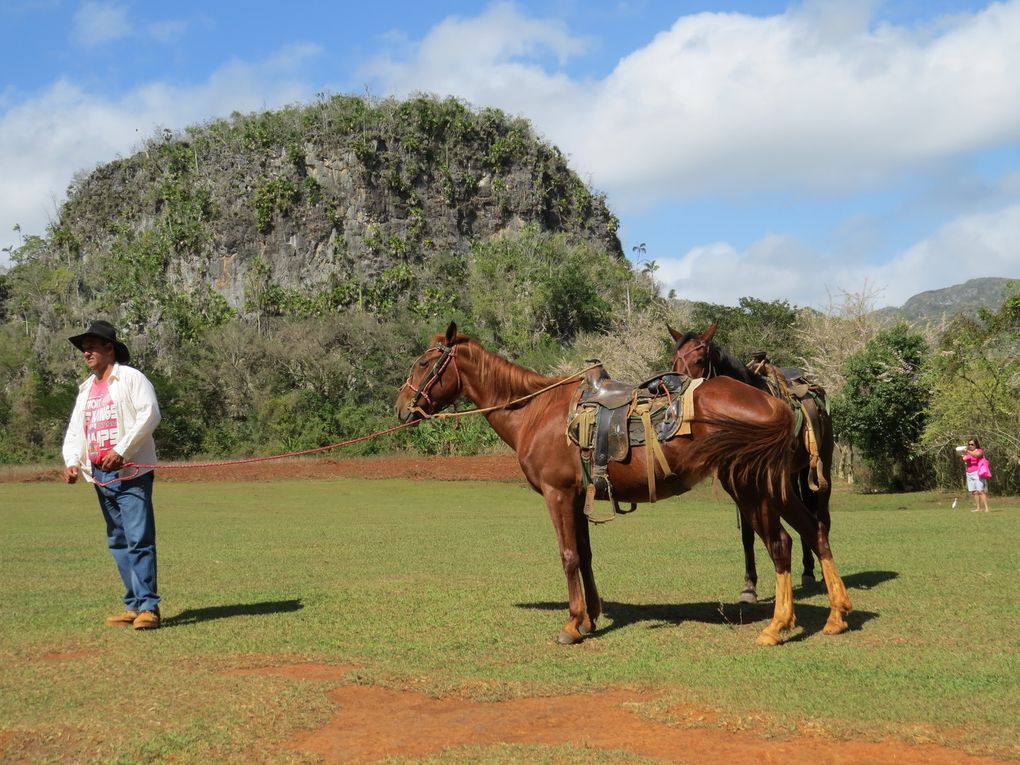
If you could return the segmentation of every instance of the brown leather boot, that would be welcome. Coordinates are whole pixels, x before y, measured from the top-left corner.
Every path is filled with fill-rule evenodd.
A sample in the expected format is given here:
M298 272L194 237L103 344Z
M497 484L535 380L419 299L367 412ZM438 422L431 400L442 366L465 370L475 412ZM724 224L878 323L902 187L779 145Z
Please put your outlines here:
M133 628L136 630L141 630L156 629L160 627L160 619L159 615L151 611L143 611L137 615L133 622Z
M106 617L106 624L109 626L131 626L139 615L136 611L125 610L123 613Z

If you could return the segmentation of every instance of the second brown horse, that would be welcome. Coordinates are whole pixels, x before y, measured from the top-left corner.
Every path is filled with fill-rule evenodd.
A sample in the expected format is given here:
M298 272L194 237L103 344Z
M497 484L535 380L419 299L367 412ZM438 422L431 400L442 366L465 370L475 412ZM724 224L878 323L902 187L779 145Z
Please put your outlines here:
M515 364L481 346L477 341L459 334L452 322L413 363L407 380L398 393L394 408L401 422L432 415L464 396L480 408L495 431L516 453L521 469L532 487L544 497L555 530L568 590L568 619L557 636L560 643L575 643L594 632L602 608L593 572L588 522L584 514L584 490L578 448L565 439L569 402L579 383L578 377L549 378ZM778 645L795 625L790 567L791 540L780 522L780 516L802 535L811 535L816 525L811 514L788 485L794 420L790 408L783 402L727 377L705 381L694 393L695 410L691 436L671 439L661 445L673 475L667 476L655 465L656 495L660 498L684 493L713 472L738 504L743 518L763 540L776 568L776 594L773 618L757 637L759 645ZM634 447L626 461L609 463L609 477L619 501L649 502L645 447ZM828 588L831 611L825 632L842 631L846 626L843 616L852 607L827 546L816 547Z
M831 525L829 505L831 493L831 468L834 444L831 418L824 407L824 390L815 387L821 399L821 406L810 397L797 405L814 408L816 417L805 417L796 444L791 466L796 490L816 520L817 527L811 535L802 536L803 566L802 584L807 585L814 582L813 538L818 537L823 547L828 547L828 536ZM713 341L717 325L712 324L703 332L681 332L667 327L674 340L672 367L674 371L693 377L711 378L721 376L737 379L757 389L786 401L786 397L772 387L766 376L737 361ZM745 584L740 599L755 603L757 579L752 530L743 524L741 531L745 558Z

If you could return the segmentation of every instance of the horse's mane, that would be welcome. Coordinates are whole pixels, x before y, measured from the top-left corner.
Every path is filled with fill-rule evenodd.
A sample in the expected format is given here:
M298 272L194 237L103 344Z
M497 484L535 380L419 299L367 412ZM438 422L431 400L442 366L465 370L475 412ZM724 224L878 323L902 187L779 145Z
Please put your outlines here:
M477 367L480 379L485 381L496 400L508 401L534 393L563 380L568 377L549 377L517 364L494 352L487 350L476 340L468 336L458 335L453 344L460 348L457 354L464 354L471 358Z
M708 345L717 374L733 378L764 391L769 392L766 378L750 369L731 355L728 351L711 341Z

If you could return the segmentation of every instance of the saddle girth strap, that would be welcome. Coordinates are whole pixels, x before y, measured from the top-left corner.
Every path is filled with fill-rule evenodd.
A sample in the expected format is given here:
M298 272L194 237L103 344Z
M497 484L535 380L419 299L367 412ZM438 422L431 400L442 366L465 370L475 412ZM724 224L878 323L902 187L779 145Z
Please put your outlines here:
M644 403L636 406L634 412L639 415L645 432L645 443L646 451L645 455L646 471L649 495L649 500L652 504L657 501L655 470L655 465L657 461L665 479L673 474L653 427L651 417L651 403Z
M705 378L692 378L682 394L682 421L676 435L680 436L692 434L691 422L694 412L694 400L693 396L694 392L701 384L705 382Z

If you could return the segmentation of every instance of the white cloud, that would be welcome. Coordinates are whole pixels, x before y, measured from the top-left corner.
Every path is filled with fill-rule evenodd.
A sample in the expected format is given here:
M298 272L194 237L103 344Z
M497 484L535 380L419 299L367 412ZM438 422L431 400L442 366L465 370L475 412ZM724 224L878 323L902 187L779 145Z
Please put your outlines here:
M309 97L312 89L278 67L279 61L260 66L234 61L213 74L206 82L186 88L155 82L128 92L114 100L98 97L63 79L32 99L21 102L0 113L0 182L0 249L20 243L12 227L19 224L24 234L44 234L47 223L52 219L75 172L87 171L99 164L138 150L142 143L162 127L177 129L237 111L245 112L274 108Z
M883 264L846 261L811 249L792 236L768 235L741 252L725 242L694 248L680 258L658 258L656 277L666 290L675 289L678 297L736 306L740 297L751 296L767 300L786 300L795 305L825 309L821 297L846 292L859 292L866 283L876 290L879 304L898 306L917 293L937 289L989 275L1020 278L1020 202L992 211L959 216Z
M127 17L127 10L118 4L102 2L85 2L74 15L71 35L75 43L86 48L101 46L127 36L131 33L131 27Z
M1020 3L1015 0L944 21L932 30L921 31L883 24L869 28L869 4L814 2L783 15L762 18L733 13L704 13L683 17L641 49L629 55L601 82L577 82L537 65L538 53L553 52L562 60L586 52L585 42L571 37L558 22L526 18L511 6L501 5L474 19L444 21L402 57L379 58L365 69L389 93L404 94L417 90L462 96L472 102L528 115L540 130L572 157L577 168L613 197L648 200L785 187L833 190L867 188L921 163L1020 138L1020 99L1015 96L1020 74Z
M939 288L978 277L991 275L1020 278L1020 202L996 210L964 215L949 222L878 269L872 269L876 279L886 283L891 304L899 304L917 292Z
M599 89L599 100L592 105L593 119L570 149L606 188L645 195L689 197L714 192L746 192L775 186L827 190L864 188L892 178L907 168L1020 137L1020 99L1015 96L1020 73L1020 3L990 7L935 38L917 39L903 30L887 26L837 35L830 20L819 21L818 15L793 13L764 19L738 15L706 14L683 18L644 49L625 58Z
M823 277L814 266L815 256L804 244L789 236L768 235L741 253L724 241L694 248L681 258L657 258L658 269L655 276L666 290L675 289L677 297L736 306L740 297L751 296L766 300L785 299L798 305L797 296L808 294L813 299L818 292L818 280Z
M588 42L570 34L563 23L555 20L540 20L523 16L512 4L501 3L492 6L480 16L465 19L453 17L440 23L419 43L412 45L397 40L398 54L384 54L367 63L356 77L380 82L384 94L404 96L417 92L435 93L441 96L455 95L477 106L498 106L512 114L528 115L540 130L547 130L568 122L574 117L586 118L589 108L582 103L589 95L586 87L561 74L550 74L542 64L544 59L553 59L561 64L587 50Z

